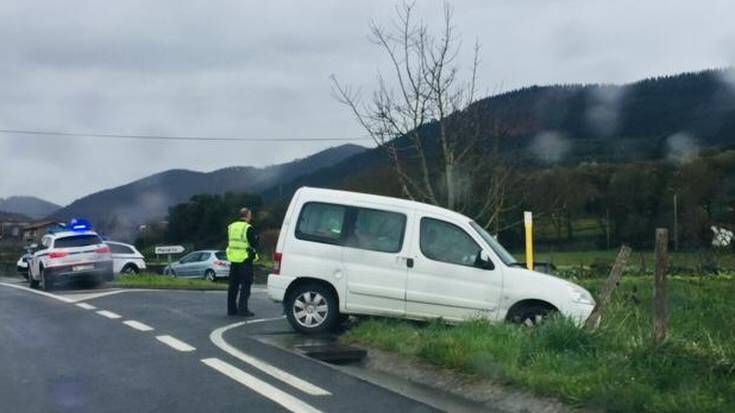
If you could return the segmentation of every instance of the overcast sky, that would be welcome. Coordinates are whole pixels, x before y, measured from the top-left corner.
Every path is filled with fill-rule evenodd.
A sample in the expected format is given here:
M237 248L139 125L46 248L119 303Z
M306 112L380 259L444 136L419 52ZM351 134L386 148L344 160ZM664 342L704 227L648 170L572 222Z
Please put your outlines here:
M331 97L329 74L335 74L341 81L369 91L375 86L375 73L385 65L385 56L368 41L369 21L389 22L394 13L395 1L374 0L284 1L57 1L3 0L0 4L0 129L52 130L97 133L258 137L359 137L364 134L346 109ZM735 61L735 3L728 1L581 1L462 0L454 2L456 27L468 46L477 37L482 45L480 80L485 91L507 90L535 84L608 82L623 83L646 77L729 65ZM0 134L0 197L31 194L63 205L90 193L172 168L208 171L231 165L267 165L305 156L336 143L213 143L110 141L91 138L51 137ZM418 13L430 24L436 23L443 6L439 0L418 1Z

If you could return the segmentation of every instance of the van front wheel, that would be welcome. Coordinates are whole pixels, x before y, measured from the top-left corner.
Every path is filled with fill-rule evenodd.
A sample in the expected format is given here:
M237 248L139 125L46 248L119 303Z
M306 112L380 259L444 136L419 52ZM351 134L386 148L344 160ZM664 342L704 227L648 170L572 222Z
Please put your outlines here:
M336 297L328 288L318 284L307 284L299 286L289 294L286 305L287 319L293 328L305 334L313 334L322 333L330 330L335 326L339 316Z

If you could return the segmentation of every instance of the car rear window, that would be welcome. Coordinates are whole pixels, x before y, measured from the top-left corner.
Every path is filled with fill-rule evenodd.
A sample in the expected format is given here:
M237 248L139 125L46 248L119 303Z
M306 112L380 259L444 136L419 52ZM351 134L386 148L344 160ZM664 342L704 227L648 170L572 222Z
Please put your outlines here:
M134 254L134 251L130 248L126 246L118 244L111 243L107 243L107 244L110 248L112 253L115 254Z
M220 260L227 260L226 253L223 251L217 251L215 254L216 258Z
M100 244L103 242L100 237L96 235L77 235L67 237L59 238L54 241L54 248L64 248L81 247Z

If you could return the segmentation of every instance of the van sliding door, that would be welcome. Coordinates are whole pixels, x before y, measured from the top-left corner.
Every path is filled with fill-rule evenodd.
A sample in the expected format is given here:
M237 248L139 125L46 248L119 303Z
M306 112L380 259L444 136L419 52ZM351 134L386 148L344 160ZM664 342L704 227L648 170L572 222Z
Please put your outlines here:
M379 209L351 207L348 216L348 233L343 251L343 265L347 281L346 306L349 311L382 315L401 316L405 314L405 301L407 274L408 269L407 260L409 245L406 234L411 232L411 219L406 212L384 209Z

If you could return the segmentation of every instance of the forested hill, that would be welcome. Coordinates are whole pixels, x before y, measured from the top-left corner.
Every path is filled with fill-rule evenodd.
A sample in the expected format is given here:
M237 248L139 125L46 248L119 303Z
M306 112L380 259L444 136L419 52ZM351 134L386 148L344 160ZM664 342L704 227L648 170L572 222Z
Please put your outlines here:
M529 139L550 131L556 132L582 146L576 153L591 158L605 158L610 156L608 149L618 147L619 160L655 157L665 153L667 140L674 135L686 135L694 144L704 146L728 146L735 143L735 69L725 69L648 79L626 85L578 85L531 87L488 98L478 102L489 115L497 118L512 136ZM632 145L627 153L622 144Z
M625 162L665 158L678 155L683 151L696 151L711 146L730 147L735 145L735 69L723 69L653 78L625 85L574 85L534 86L494 96L477 101L488 125L496 118L505 135L499 150L513 153L513 157L520 164L575 164L581 162ZM397 188L391 181L385 154L378 148L353 155L342 162L298 177L289 183L265 192L266 197L288 196L297 188L304 185L339 187L393 194Z

